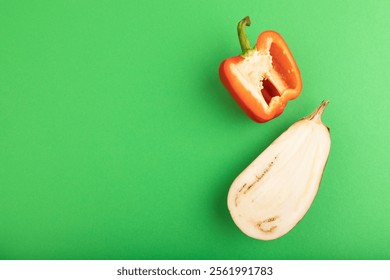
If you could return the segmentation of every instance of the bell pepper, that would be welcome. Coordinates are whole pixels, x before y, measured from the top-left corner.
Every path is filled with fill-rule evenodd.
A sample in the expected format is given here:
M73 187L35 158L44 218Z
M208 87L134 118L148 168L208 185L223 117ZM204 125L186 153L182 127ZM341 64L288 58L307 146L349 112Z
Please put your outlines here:
M272 31L264 31L258 37L256 45L252 49L244 27L251 25L250 17L246 17L239 22L237 27L239 40L241 46L242 54L227 59L222 62L219 69L219 75L223 84L247 115L255 121L261 123L266 122L280 115L289 101L298 97L302 89L302 83L299 69L286 43L279 33Z

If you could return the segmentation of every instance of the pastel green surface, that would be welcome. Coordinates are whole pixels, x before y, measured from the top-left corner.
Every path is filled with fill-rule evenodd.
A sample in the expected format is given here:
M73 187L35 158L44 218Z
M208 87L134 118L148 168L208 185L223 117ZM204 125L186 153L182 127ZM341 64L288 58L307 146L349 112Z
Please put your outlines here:
M389 138L390 38L389 1L297 1L189 1L175 0L153 1L71 1L0 1L0 259L390 259L390 175ZM231 220L226 204L227 192L234 178L287 127L312 111L324 98L331 101L322 119L331 128L332 148L318 195L306 216L290 233L275 241L264 242L252 239L241 233ZM260 32L267 29L277 30L286 39L301 71L304 89L300 97L289 103L284 113L273 121L263 124L254 123L242 112L220 83L218 75L219 62L240 53L236 32L236 23L246 15L251 16L252 25L246 30L253 44Z

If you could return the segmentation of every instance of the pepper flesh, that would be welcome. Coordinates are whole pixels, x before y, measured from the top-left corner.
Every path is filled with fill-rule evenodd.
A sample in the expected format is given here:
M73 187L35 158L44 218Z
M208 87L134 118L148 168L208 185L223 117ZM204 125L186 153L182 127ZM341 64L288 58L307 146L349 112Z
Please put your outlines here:
M286 43L279 33L272 31L264 31L258 37L255 48L251 48L245 33L245 27L250 25L250 17L246 17L238 23L238 33L243 54L226 59L222 62L219 69L220 78L223 84L247 115L257 122L266 122L280 115L289 101L298 97L302 89L302 83L299 69Z

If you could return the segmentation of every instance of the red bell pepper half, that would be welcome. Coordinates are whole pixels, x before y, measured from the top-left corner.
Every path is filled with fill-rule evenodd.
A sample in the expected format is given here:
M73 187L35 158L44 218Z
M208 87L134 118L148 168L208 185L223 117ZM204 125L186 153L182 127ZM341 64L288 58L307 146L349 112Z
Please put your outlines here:
M223 84L243 110L256 122L266 122L280 115L283 111L288 101L298 97L302 89L302 83L299 69L286 43L279 33L272 31L265 31L258 36L256 46L252 49L245 31L245 26L250 26L250 17L246 17L238 23L238 35L242 51L241 55L229 58L223 61L220 66L219 71L220 78Z

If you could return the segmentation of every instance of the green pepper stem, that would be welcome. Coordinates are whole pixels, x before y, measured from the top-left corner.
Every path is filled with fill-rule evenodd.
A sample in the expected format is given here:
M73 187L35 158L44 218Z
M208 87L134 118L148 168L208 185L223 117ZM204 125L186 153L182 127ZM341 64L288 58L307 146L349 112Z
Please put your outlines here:
M251 22L249 16L247 16L241 20L238 24L237 28L239 40L242 52L242 55L245 55L246 52L250 50L252 50L249 40L247 36L245 28L246 26L250 26Z

